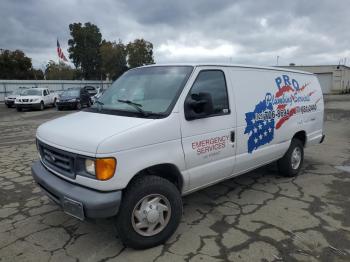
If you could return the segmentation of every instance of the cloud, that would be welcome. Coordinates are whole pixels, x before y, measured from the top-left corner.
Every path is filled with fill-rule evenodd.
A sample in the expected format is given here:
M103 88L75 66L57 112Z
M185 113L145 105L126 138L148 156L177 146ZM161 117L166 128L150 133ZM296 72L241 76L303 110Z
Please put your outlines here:
M342 58L350 56L350 32L348 28L350 17L347 13L349 1L343 0L334 1L324 0L296 1L278 0L220 0L216 1L208 0L189 1L137 0L122 1L110 0L65 0L57 1L35 0L2 0L0 4L0 14L2 18L0 25L0 48L9 49L20 49L33 59L33 64L37 67L42 67L49 59L57 60L55 39L59 37L61 45L67 56L69 34L68 25L73 22L92 22L99 27L105 39L118 41L120 39L126 43L136 38L144 38L154 43L154 53L156 62L216 61L262 65L275 65L277 55L281 65L293 62L297 64L336 64Z
M206 61L211 60L209 61L217 60L215 61L225 60L229 57L230 59L234 56L239 52L240 47L233 45L229 43L218 43L208 46L208 44L206 43L194 45L186 45L179 43L175 41L169 41L162 44L156 49L158 54L162 57L166 57L169 61L178 61L182 60L191 61Z

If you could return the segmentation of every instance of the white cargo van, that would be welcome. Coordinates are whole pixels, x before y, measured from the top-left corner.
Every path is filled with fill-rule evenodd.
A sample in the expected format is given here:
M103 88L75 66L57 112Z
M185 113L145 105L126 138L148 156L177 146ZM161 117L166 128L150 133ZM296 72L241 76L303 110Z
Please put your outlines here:
M182 203L181 196L244 173L277 160L281 175L296 176L303 163L303 151L305 147L323 142L323 124L324 104L320 85L314 74L277 68L210 64L188 64L183 65L152 65L129 70L108 89L91 108L44 123L37 129L37 145L41 160L32 165L33 177L42 189L69 214L80 219L116 216L115 221L121 240L128 246L135 248L147 248L165 242L177 228L182 214Z

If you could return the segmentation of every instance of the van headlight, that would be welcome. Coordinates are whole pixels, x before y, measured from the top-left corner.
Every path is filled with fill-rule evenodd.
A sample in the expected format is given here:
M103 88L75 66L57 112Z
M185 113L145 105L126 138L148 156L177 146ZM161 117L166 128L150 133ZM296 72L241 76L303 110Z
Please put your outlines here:
M116 159L114 158L99 158L95 159L86 159L85 162L85 169L89 174L93 175L99 180L107 180L113 177L116 169Z
M86 159L85 162L85 170L89 173L93 175L95 175L95 161L90 159Z

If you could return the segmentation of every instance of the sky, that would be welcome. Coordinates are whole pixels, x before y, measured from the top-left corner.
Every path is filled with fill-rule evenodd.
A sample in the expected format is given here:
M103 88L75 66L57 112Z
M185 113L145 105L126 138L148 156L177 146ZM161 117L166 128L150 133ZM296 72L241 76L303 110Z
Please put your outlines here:
M35 68L43 68L49 60L57 61L56 44L57 36L67 58L68 56L69 23L78 22L90 22L99 26L103 38L110 41L121 41L127 43L137 38L143 38L153 43L155 63L190 62L218 62L257 65L277 65L286 65L293 63L300 65L327 64L350 64L350 0L191 0L124 0L62 0L58 1L40 0L0 0L0 48L13 50L18 49L23 50L31 59Z

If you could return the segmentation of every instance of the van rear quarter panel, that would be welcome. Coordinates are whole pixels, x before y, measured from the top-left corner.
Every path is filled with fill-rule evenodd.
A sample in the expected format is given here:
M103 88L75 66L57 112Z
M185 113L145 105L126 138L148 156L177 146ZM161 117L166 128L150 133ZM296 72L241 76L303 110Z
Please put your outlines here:
M234 104L236 105L237 117L237 137L236 162L235 173L240 173L282 157L288 148L291 140L295 133L302 130L306 131L308 139L314 138L315 141L321 138L323 125L323 98L319 83L316 77L311 74L305 74L285 71L248 68L230 68L230 77L235 96Z

